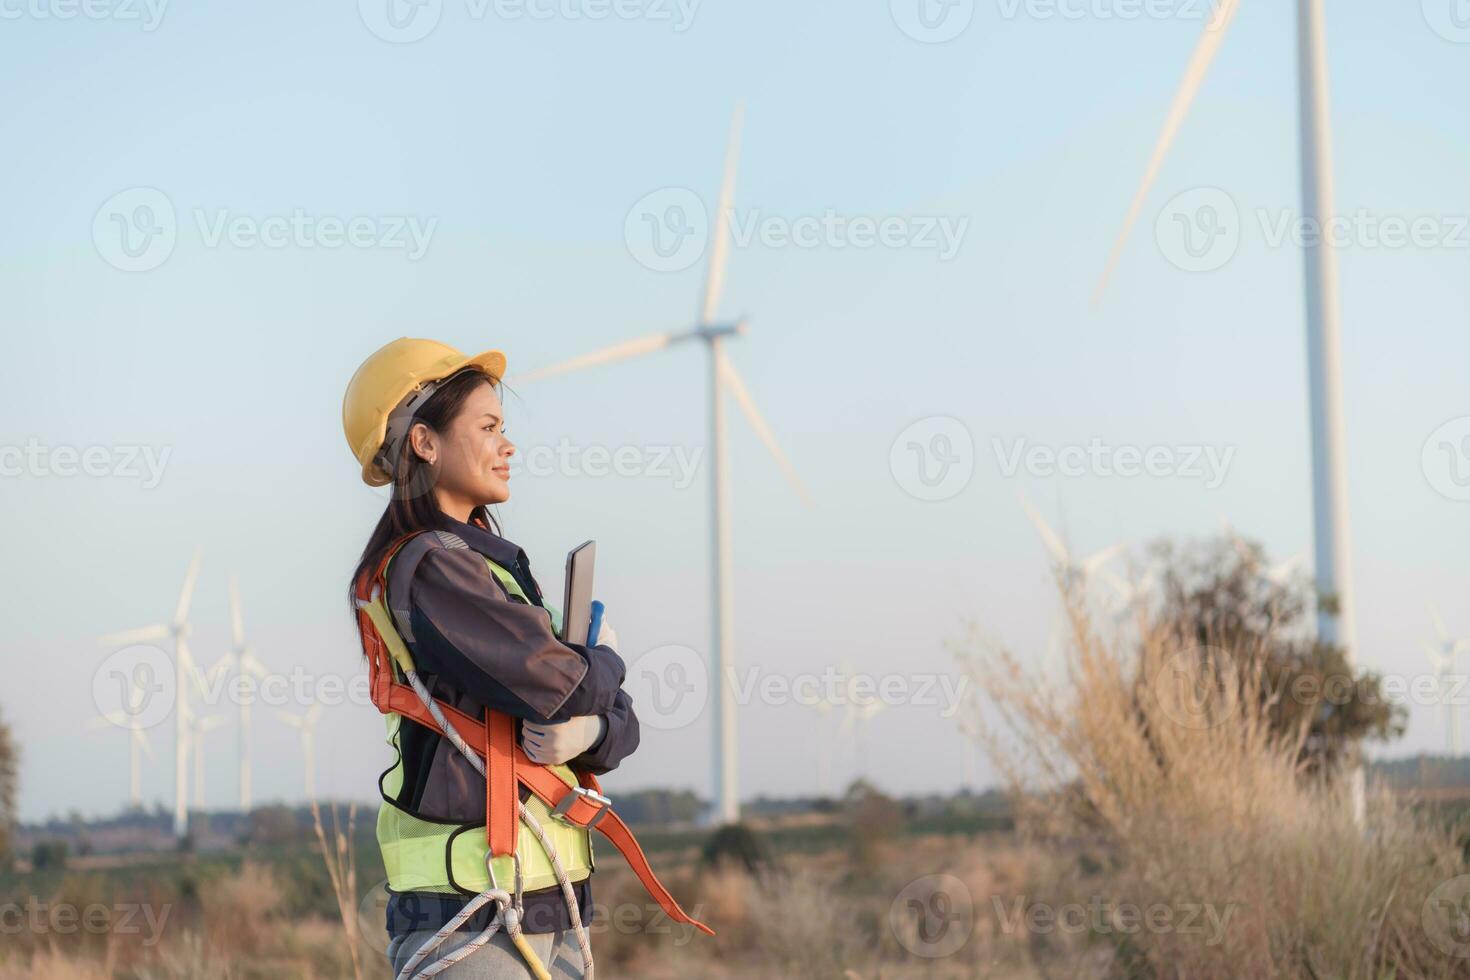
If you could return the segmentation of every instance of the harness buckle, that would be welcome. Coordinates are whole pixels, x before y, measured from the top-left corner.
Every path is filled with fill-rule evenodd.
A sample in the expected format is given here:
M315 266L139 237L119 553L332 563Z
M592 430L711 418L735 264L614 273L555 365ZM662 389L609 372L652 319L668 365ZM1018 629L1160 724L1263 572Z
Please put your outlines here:
M567 817L567 813L579 797L598 805L598 809L590 821L585 825L586 829L593 829L606 814L612 810L613 801L604 795L584 787L572 787L551 812L552 816L575 826L582 826L576 824Z

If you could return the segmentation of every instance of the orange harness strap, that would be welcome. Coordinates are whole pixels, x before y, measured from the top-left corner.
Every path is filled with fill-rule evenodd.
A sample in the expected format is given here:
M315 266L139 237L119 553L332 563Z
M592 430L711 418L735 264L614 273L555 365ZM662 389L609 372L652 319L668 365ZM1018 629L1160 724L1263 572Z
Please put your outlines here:
M655 875L634 835L606 799L594 774L577 771L580 787L570 787L550 768L533 762L516 742L514 717L488 709L483 723L441 701L437 703L447 721L471 747L483 747L487 772L486 829L492 857L515 853L519 831L519 785L525 786L560 818L585 829L596 829L616 847L652 898L672 920L692 926L710 936L716 935L710 927L687 915ZM383 713L405 716L443 736L443 731L412 688L395 679L388 649L366 611L358 611L358 625L368 663L372 702ZM369 602L374 584L382 587L388 562L407 538L393 545L371 579L358 583L357 598Z

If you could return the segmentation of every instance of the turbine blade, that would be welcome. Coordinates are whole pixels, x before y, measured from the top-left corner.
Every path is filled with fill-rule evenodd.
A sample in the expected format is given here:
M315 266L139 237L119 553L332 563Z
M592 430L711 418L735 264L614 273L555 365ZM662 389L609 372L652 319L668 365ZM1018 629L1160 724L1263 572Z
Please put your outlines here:
M672 333L662 333L639 338L596 351L564 362L515 376L516 383L526 383L584 368L617 361L664 348L682 336Z
M1053 529L1049 526L1024 495L1017 494L1020 502L1028 517L1036 528L1046 547L1053 557L1055 561L1064 566L1069 566L1071 562L1070 555L1065 545Z
M259 679L264 679L269 676L269 672L265 665L250 652L246 651L241 661L241 665L246 672L253 675Z
M147 730L141 727L133 728L133 737L137 739L149 761L156 761L156 755L147 734Z
M1123 545L1119 544L1102 549L1086 559L1082 563L1082 571L1089 575L1105 564L1124 549Z
M200 565L202 558L202 549L196 549L191 559L181 591L173 620L174 625L182 624L186 620L197 580Z
M241 648L244 644L243 625L240 603L238 584L236 577L232 575L229 581L229 596L232 644L235 649Z
M1449 640L1449 632L1436 604L1431 600L1427 605L1430 616L1434 624L1439 637L1443 640Z
M730 127L721 188L714 221L705 288L701 309L700 325L710 325L716 315L723 289L728 256L729 216L733 201L744 116L744 103L739 103L735 108Z
M303 719L301 717L279 710L276 713L279 717L281 721L298 730L304 727Z
M163 624L157 624L132 630L109 634L99 638L99 645L105 647L120 647L166 639L169 635L169 627Z
M1092 303L1095 307L1101 300L1149 194L1206 75L1220 48L1237 11L1240 0L1221 0L1213 17L1209 20L1192 56L1154 149L1141 184L1126 215L1123 227L1112 248L1105 269L1092 297Z
M805 504L809 507L813 505L809 494L755 404L738 373L722 350L716 350L720 372L732 395L758 436L772 455L788 481Z

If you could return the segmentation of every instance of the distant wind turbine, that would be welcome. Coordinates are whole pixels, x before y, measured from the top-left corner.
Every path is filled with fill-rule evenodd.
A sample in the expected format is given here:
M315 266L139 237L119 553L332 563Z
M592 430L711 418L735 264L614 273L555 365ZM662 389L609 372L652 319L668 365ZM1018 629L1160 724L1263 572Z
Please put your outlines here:
M204 751L205 735L227 723L227 719L221 716L196 717L191 721L190 730L191 747L193 752L194 772L193 802L196 810L202 810L205 803L204 789L206 768Z
M323 707L320 701L312 704L304 716L298 716L282 711L276 712L281 720L291 727L296 728L300 733L304 758L304 784L308 800L316 801L315 764L315 730L322 713Z
M711 472L712 544L711 555L713 698L715 819L728 823L739 820L737 740L735 691L729 680L734 674L732 555L728 452L724 395L728 392L801 500L810 507L809 495L724 350L724 340L745 333L745 321L716 322L724 284L729 245L729 231L743 118L743 106L737 106L731 125L699 319L696 327L641 337L517 377L522 384L597 365L611 363L693 340L702 340L709 354L709 423L713 464Z
M1042 517L1025 496L1020 495L1020 502L1028 517L1036 528L1044 544L1069 584L1087 580L1104 565L1124 549L1122 544L1110 546L1081 559L1074 559L1063 540Z
M232 575L229 581L229 597L232 641L231 650L211 668L209 678L212 685L226 672L232 670L237 678L263 680L269 676L269 671L256 657L245 641L238 582ZM238 706L237 747L238 797L240 812L247 813L252 809L252 770L250 740L252 718L251 707L255 691L242 688Z
M140 712L131 709L125 710L120 709L91 719L87 725L92 728L117 727L129 732L129 806L132 811L142 810L141 778L141 758L144 753L151 761L156 758L148 738L146 729L140 722Z
M1461 753L1460 722L1458 708L1446 685L1446 678L1454 675L1459 654L1470 649L1470 640L1452 638L1436 606L1431 602L1429 606L1429 612L1437 632L1437 643L1425 645L1426 653L1435 669L1436 685L1444 712L1448 750L1451 757L1458 758Z
M188 829L188 760L189 724L192 717L190 703L191 688L203 688L204 683L189 652L187 641L190 625L187 618L202 558L202 550L196 550L188 568L172 619L166 624L157 624L102 637L98 643L107 647L121 647L172 639L175 669L175 786L173 827L176 837L183 839Z

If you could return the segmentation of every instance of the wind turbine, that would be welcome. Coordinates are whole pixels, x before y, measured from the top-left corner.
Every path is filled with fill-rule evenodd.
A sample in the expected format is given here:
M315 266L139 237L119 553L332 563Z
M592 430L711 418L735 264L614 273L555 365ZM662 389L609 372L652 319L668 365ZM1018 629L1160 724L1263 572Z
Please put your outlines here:
M1134 579L1126 579L1106 569L1101 571L1101 576L1117 594L1117 604L1114 610L1114 618L1116 622L1123 622L1134 616L1140 606L1145 606L1151 594L1157 577L1157 570L1149 567L1140 578Z
M1084 582L1124 548L1121 544L1110 546L1079 560L1074 558L1060 536L1047 523L1031 504L1024 495L1018 495L1022 506L1057 565L1061 568L1064 577L1068 584Z
M834 708L829 700L822 698L805 705L817 714L818 766L818 792L821 797L830 798L832 794L832 770L833 738L830 721Z
M174 834L182 839L188 831L188 748L191 713L189 694L192 686L203 687L203 682L189 652L187 638L190 628L187 618L202 558L202 550L196 550L188 567L172 620L166 624L157 624L102 637L99 643L103 646L120 647L172 639L174 650L175 680L175 761Z
M228 722L223 716L201 717L191 719L190 732L194 764L194 806L196 810L202 810L204 806L205 757L204 752L204 735Z
M141 782L141 757L145 753L151 761L156 758L147 735L147 729L141 724L140 712L132 710L118 710L91 719L87 725L92 728L100 728L104 726L114 726L129 731L129 803L131 811L139 811L142 807Z
M1323 234L1303 246L1311 430L1317 630L1320 640L1343 648L1345 663L1351 668L1356 643L1349 530L1336 254L1331 236ZM1298 76L1302 217L1309 226L1323 227L1334 211L1332 157L1326 53L1324 0L1297 0ZM1098 302L1165 158L1238 9L1240 0L1221 0L1192 57L1094 297ZM1351 761L1347 773L1353 809L1361 825L1365 811L1365 775L1360 762Z
M211 685L215 684L220 676L232 668L237 677L263 680L269 676L268 670L255 656L245 641L237 578L231 576L229 583L229 596L232 644L231 650L210 669L209 678ZM248 813L252 806L252 773L250 749L251 707L255 690L242 690L238 706L237 752L239 792L239 807L242 813Z
M703 342L709 354L709 419L713 464L711 472L711 557L713 696L715 819L728 823L738 821L736 702L731 679L734 671L732 557L728 448L724 395L728 391L803 502L811 506L808 494L725 352L724 340L746 333L745 321L717 322L728 256L730 225L744 108L737 105L731 125L699 319L696 327L642 337L519 376L519 382L533 381L600 364L610 363L697 339Z
M1440 696L1445 716L1449 752L1452 758L1458 758L1461 753L1460 724L1456 706L1446 690L1445 681L1447 675L1453 674L1458 656L1462 651L1470 650L1470 641L1452 638L1436 606L1430 602L1429 612L1439 638L1437 644L1425 644L1425 651L1435 669L1436 688Z
M850 690L841 724L839 728L839 736L848 734L852 736L858 778L866 781L868 772L866 742L867 729L872 719L886 708L887 704L880 700L871 700L864 704L856 704L852 698Z
M1287 586L1295 572L1306 560L1305 548L1283 561L1260 569L1258 576L1277 586ZM1249 564L1258 565L1262 557L1257 548L1240 535L1236 531L1226 518L1222 517L1222 526L1236 552Z
M304 716L297 716L284 711L277 712L282 721L300 732L304 758L304 785L309 800L316 801L315 770L315 730L321 716L323 707L320 701L312 704Z
M1304 247L1309 396L1312 437L1315 570L1318 605L1318 634L1323 641L1344 647L1351 659L1355 631L1348 517L1336 255L1331 235L1320 235ZM1323 0L1297 0L1302 217L1310 225L1319 227L1334 214L1333 181ZM1220 0L1193 54L1096 291L1094 305L1100 300L1177 134L1239 8L1239 0ZM1361 770L1353 779L1361 784Z

